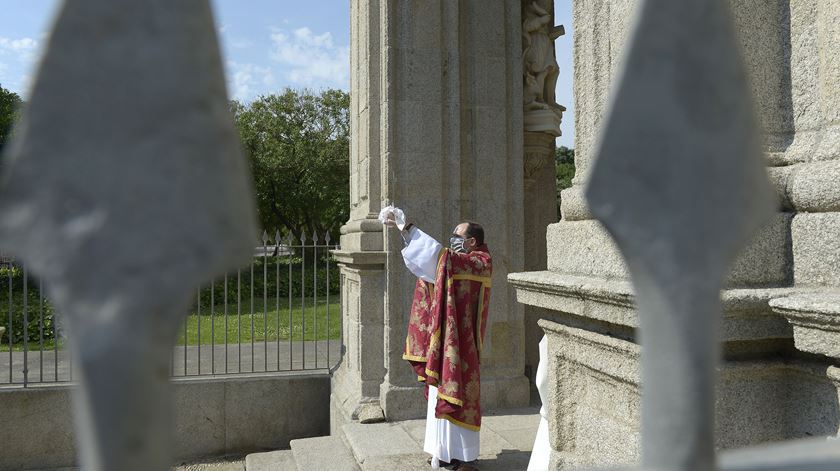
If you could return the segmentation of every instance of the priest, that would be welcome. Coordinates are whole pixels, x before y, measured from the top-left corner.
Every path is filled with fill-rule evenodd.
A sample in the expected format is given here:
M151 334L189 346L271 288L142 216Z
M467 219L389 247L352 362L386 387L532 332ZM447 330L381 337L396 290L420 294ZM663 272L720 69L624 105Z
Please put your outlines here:
M406 245L402 251L406 266L417 278L403 356L416 372L418 380L426 384L427 416L424 451L431 455L429 462L433 469L444 468L465 471L475 471L474 462L479 456L479 432L481 424L480 389L480 356L487 323L491 284L492 262L481 224L466 222L456 225L447 248L405 219L401 210L388 207L380 217L386 225L399 229Z

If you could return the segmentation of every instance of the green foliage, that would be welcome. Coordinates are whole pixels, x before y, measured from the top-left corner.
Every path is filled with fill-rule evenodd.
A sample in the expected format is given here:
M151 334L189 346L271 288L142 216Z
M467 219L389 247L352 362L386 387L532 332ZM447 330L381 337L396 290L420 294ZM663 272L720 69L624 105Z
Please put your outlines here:
M330 297L338 295L340 282L338 266L331 260L328 274L324 258L317 261L317 275L314 276L314 269L311 256L306 258L304 267L301 266L301 257L285 258L268 257L265 261L261 258L255 258L253 284L255 306L262 306L264 285L267 297L277 297L278 291L282 306L287 305L290 286L293 304L299 306L301 295L311 299L317 276L318 298L326 298L327 275L329 274ZM237 273L229 274L227 278L227 300L229 308L236 308L237 296L243 308L249 308L252 284L250 266L240 269L238 285ZM212 297L217 312L222 308L225 298L225 289L224 278L213 282ZM202 313L210 314L211 287L207 285L200 290ZM264 269L268 278L264 279ZM197 310L194 305L193 312Z
M0 150L1 152L12 131L12 127L17 118L19 110L23 102L18 95L0 86Z
M283 233L292 233L297 240L304 234L310 239L316 230L320 237L329 230L335 240L339 235L337 230L349 217L349 94L339 90L326 90L316 94L307 90L299 91L287 89L280 94L263 96L249 104L232 103L234 119L254 177L258 210L262 225L271 234L278 229Z
M48 340L54 338L53 332L54 312L52 305L44 298L42 307L37 281L31 278L27 279L27 291L26 302L27 319L25 324L24 319L23 272L18 266L0 268L0 325L5 327L6 331L0 338L0 343L8 345L10 335L14 344L22 343L26 331L30 344L39 342L42 328L43 330L43 339ZM9 313L10 303L12 312L11 319L11 331L9 321ZM10 292L9 288L10 274L11 276L11 304L9 300ZM40 318L40 311L43 307L43 319Z
M572 180L575 176L574 153L574 149L570 149L564 146L562 146L556 149L556 164L557 202L558 214L560 213L561 197L561 191L572 186Z

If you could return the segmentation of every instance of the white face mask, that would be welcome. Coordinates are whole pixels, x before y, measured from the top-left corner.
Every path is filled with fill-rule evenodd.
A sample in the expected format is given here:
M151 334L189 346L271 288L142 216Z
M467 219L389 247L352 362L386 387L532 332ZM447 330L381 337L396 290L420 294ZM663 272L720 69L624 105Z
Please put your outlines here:
M465 246L465 240L462 236L453 235L450 239L450 248L454 251L460 253L467 253L467 250Z

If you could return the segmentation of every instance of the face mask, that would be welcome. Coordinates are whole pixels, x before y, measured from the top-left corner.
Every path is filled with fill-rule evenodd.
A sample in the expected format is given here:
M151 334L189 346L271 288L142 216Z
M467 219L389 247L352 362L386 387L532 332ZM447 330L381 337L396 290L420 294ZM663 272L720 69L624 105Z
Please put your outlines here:
M454 251L460 253L466 253L467 251L464 246L465 240L463 237L457 236L452 236L450 239L450 248Z

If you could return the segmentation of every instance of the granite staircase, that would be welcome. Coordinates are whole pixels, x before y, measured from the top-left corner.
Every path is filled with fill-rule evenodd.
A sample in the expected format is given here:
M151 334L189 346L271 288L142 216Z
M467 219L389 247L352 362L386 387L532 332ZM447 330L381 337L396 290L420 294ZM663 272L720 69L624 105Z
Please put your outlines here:
M245 465L247 471L383 471L388 470L411 471L425 471L431 469L426 461L428 456L422 449L425 430L425 419L373 424L350 423L343 426L340 435L324 436L290 441L290 449L251 454L246 457ZM481 455L476 466L482 471L514 471L526 469L539 419L536 407L493 412L484 418L481 433Z

